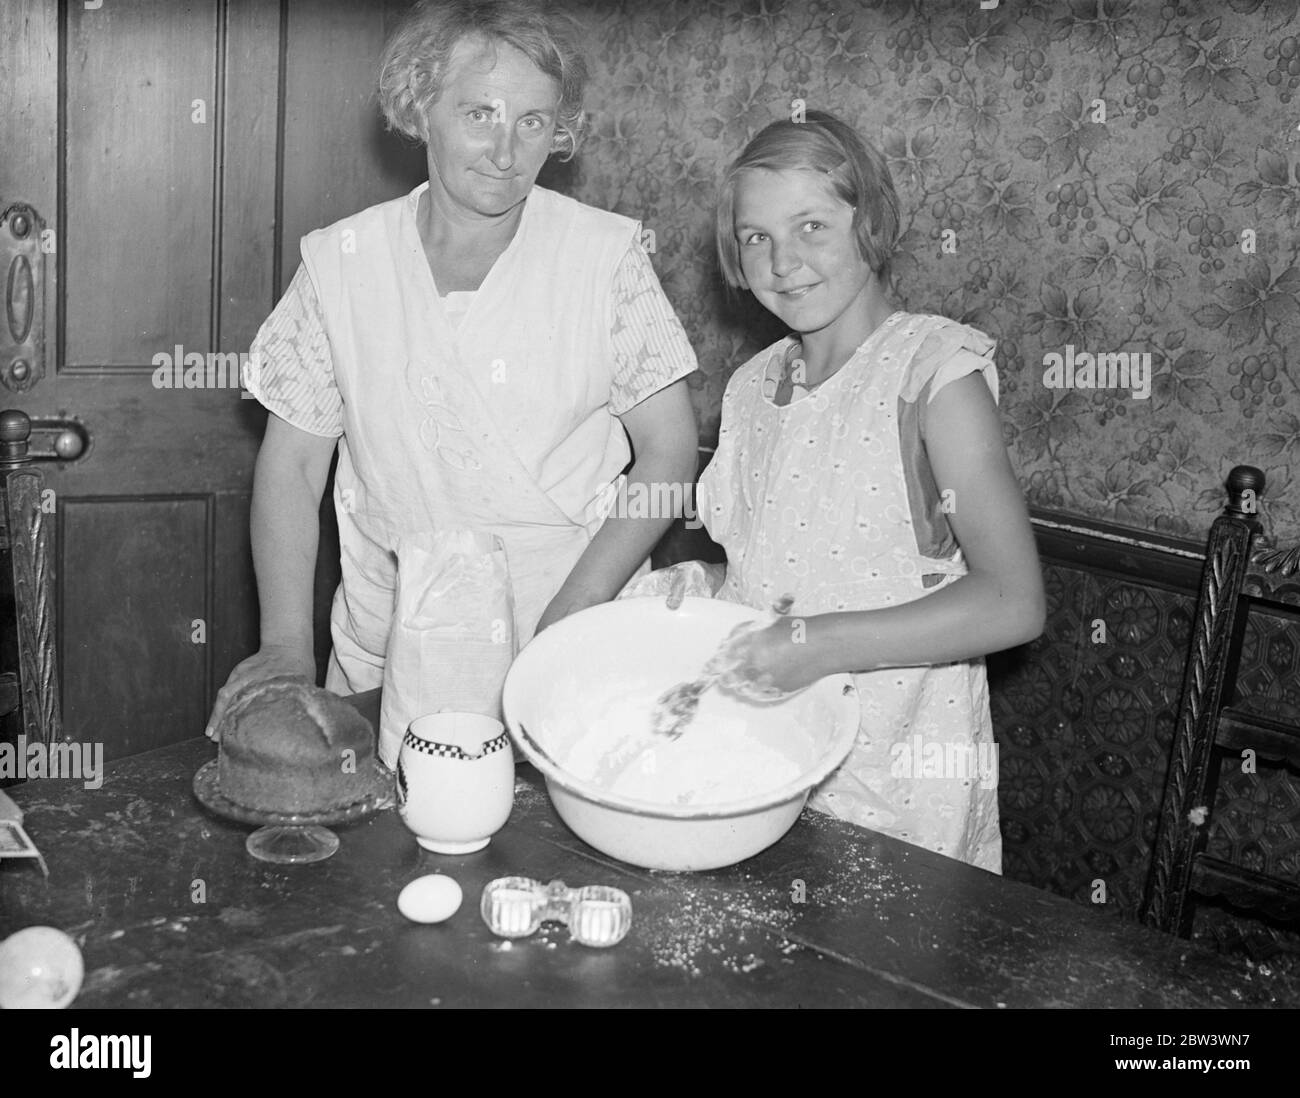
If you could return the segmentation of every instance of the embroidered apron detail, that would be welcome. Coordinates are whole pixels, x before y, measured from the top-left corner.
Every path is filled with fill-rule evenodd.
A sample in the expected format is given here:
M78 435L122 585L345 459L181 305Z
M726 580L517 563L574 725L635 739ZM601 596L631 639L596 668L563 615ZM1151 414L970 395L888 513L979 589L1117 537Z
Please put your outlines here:
M465 428L449 404L436 375L428 374L421 378L423 405L426 414L419 428L420 438L425 447L440 459L461 471L479 471L483 467L472 450L465 445Z

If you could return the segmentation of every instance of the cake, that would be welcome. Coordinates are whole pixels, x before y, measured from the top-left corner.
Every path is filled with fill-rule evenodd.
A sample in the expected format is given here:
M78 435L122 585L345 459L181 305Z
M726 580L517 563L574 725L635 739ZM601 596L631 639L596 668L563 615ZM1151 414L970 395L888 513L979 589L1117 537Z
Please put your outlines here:
M247 809L289 814L311 814L337 809L361 801L376 789L375 738L370 723L346 701L298 676L282 676L251 685L236 695L220 721L217 785L221 796Z

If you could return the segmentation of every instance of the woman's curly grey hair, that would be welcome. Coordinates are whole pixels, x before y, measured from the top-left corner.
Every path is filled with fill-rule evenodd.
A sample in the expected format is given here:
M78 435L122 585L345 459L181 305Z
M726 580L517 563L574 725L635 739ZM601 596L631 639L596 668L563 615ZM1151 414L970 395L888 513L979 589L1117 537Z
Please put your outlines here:
M428 111L441 92L450 57L458 44L466 38L478 38L490 44L505 43L525 54L539 70L556 81L560 91L554 150L563 161L573 158L587 125L582 106L589 70L577 45L582 31L566 12L536 0L421 0L408 12L386 43L379 74L379 101L389 128L421 141L426 140L425 121Z

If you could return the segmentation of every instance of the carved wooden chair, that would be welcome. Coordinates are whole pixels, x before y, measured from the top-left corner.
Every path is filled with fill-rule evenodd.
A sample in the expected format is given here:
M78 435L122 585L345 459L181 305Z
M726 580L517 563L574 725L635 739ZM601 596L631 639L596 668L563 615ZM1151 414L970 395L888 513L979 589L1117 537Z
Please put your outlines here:
M56 743L62 736L55 639L52 536L53 511L44 506L43 477L27 452L32 422L22 411L0 411L0 742L16 743L19 734L29 742Z
M1264 474L1252 466L1236 466L1228 476L1228 504L1210 531L1161 810L1141 918L1150 926L1185 937L1190 936L1197 898L1215 898L1252 915L1283 924L1300 919L1300 883L1257 872L1204 853L1224 754L1240 760L1251 750L1258 761L1286 765L1300 772L1300 720L1288 706L1265 698L1237 697L1237 676L1248 614L1253 606L1300 620L1300 548L1281 550L1261 544L1257 507L1265 486Z

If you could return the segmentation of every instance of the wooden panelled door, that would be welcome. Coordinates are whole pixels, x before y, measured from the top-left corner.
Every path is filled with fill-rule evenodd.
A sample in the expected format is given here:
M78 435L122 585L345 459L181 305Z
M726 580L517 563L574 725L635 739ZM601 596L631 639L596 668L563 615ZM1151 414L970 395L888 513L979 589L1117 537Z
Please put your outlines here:
M374 68L389 21L404 4L309 0L3 0L0 7L0 232L4 321L0 321L0 408L19 408L36 421L33 448L50 456L42 466L56 516L57 621L66 738L103 743L110 760L199 734L216 690L237 661L257 646L256 600L248 542L249 494L265 413L238 388L238 362L297 266L297 240L305 231L407 190L418 178L419 156L383 138L372 93Z

